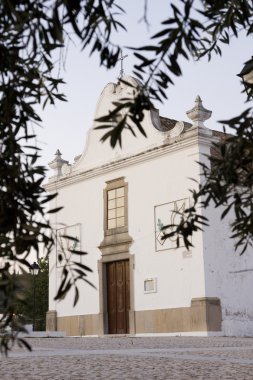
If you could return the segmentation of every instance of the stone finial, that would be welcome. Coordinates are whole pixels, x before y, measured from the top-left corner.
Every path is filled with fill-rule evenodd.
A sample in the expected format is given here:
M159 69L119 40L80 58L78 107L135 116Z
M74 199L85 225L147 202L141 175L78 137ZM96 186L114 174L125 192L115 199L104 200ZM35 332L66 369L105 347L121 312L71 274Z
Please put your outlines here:
M58 148L55 154L55 157L53 161L49 162L49 164L48 164L51 169L55 170L55 177L59 177L62 176L62 167L64 164L68 164L68 161L63 160L61 157L61 153Z
M198 95L195 100L195 106L190 110L186 112L187 116L193 121L193 127L204 127L205 129L204 121L210 118L212 114L212 111L205 109L202 104L202 101L199 95Z

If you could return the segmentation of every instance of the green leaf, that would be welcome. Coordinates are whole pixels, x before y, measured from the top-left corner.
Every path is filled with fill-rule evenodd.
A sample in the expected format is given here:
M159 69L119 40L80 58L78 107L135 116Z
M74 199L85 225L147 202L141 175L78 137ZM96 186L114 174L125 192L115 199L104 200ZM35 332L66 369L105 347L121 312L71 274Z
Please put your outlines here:
M51 209L48 211L46 212L49 213L56 213L63 209L63 207L56 207L58 208Z

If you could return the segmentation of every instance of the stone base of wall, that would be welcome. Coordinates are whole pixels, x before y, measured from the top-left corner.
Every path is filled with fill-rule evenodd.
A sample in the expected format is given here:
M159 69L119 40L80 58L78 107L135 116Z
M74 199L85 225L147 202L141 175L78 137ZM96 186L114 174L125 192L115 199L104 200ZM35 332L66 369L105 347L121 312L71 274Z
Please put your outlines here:
M154 310L136 311L135 313L136 329L136 333L164 333L204 331L221 331L221 323L222 319L220 301L218 298L195 298L197 299L192 299L190 307Z
M60 331L65 331L68 336L73 336L96 335L101 335L100 331L99 330L99 315L97 314L93 314L89 315L84 315L72 316L58 317L57 320L57 329Z
M153 333L165 333L190 332L221 331L221 324L222 320L220 300L218 298L205 297L192 299L190 307L152 310L134 311L131 312L131 318L134 318L135 331L131 331L132 334ZM65 331L67 335L73 336L96 335L100 335L104 333L101 329L101 317L98 313L93 315L86 315L57 317L57 330L61 331Z
M57 331L57 312L54 310L49 310L46 314L46 331Z

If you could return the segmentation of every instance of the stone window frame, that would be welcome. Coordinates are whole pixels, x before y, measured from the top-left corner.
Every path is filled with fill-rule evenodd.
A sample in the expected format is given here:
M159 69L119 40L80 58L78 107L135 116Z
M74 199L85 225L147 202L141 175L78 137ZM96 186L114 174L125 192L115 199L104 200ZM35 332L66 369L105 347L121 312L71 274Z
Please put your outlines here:
M128 184L125 180L125 177L121 177L112 180L106 181L106 186L104 190L104 235L107 236L121 233L128 232ZM107 225L108 219L108 191L113 190L114 190L121 187L124 187L124 209L125 221L125 225L121 227L117 227L109 229L108 228L108 223Z

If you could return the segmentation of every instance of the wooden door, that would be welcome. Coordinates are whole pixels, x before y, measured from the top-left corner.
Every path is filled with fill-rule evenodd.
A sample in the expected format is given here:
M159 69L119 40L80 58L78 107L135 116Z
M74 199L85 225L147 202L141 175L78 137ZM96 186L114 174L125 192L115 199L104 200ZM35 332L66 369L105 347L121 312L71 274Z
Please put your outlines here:
M129 332L129 320L130 298L130 292L129 269L129 262L130 261L126 260L112 262L107 264L107 299L108 321L108 330L109 334L125 334Z

